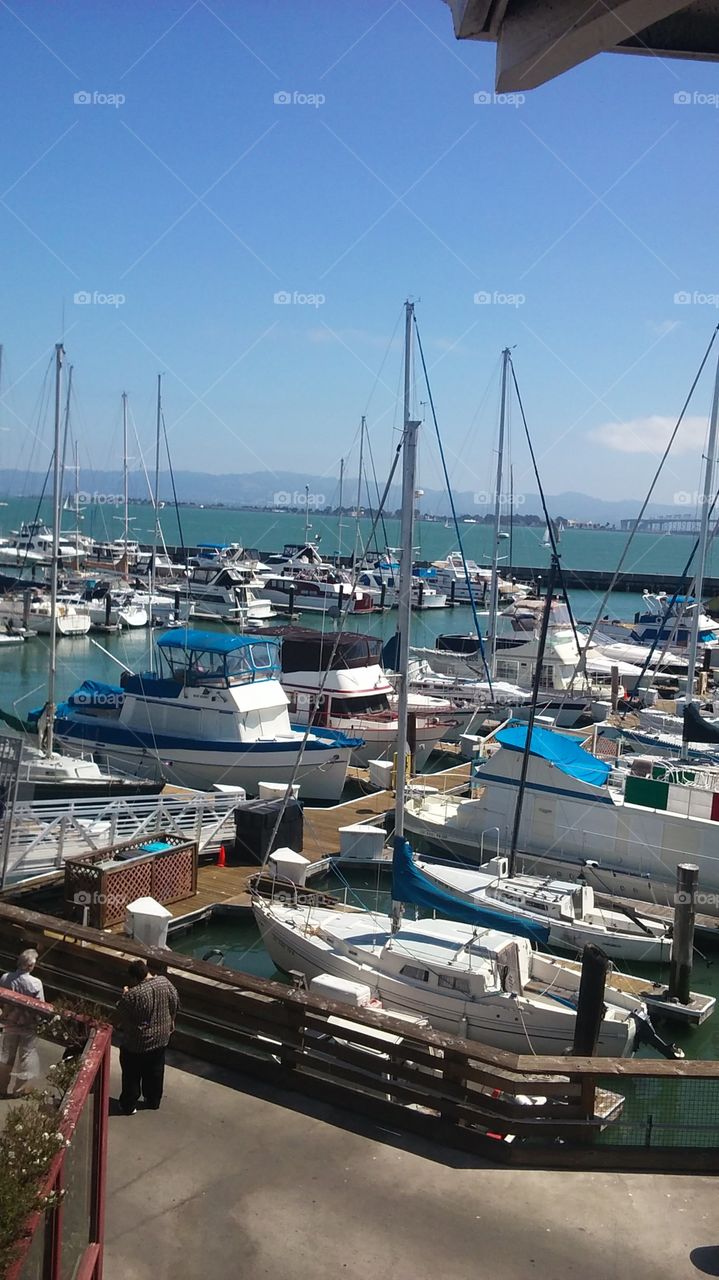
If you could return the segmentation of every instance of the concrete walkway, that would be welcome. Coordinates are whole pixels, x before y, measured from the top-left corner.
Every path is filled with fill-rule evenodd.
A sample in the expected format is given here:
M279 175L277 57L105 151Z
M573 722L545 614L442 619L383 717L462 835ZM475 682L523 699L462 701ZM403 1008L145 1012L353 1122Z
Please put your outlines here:
M105 1279L115 1280L323 1280L470 1280L485 1276L494 1280L673 1280L719 1274L719 1222L716 1181L708 1177L527 1172L487 1166L470 1157L391 1132L344 1112L270 1089L173 1054L162 1110L111 1116ZM115 1097L119 1073L115 1054Z

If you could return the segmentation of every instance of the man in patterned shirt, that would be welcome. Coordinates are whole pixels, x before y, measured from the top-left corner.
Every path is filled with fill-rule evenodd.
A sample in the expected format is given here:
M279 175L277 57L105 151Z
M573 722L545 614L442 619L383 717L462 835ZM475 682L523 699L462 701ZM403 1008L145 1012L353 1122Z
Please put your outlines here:
M174 1029L179 1000L175 987L165 976L150 973L144 960L138 959L129 965L129 982L116 1008L121 1037L120 1060L122 1074L121 1109L127 1116L136 1113L138 1099L143 1096L149 1109L158 1109L163 1095L165 1052Z

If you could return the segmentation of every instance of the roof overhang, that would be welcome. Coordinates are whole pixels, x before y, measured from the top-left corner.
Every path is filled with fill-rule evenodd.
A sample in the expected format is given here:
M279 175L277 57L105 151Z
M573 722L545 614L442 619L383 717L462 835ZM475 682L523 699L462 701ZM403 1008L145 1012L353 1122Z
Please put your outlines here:
M501 93L526 91L542 84L601 52L638 53L651 56L712 60L719 58L719 0L693 0L690 4L667 0L555 0L543 3L533 0L444 0L451 8L456 38L490 41L497 43L496 90Z

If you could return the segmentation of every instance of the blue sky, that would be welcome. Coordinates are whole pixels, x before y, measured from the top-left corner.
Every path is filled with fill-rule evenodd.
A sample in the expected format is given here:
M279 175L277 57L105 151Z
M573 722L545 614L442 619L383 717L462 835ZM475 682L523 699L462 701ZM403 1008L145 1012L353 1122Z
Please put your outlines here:
M521 104L473 101L493 89L494 47L454 41L449 9L439 0L345 5L316 2L179 3L54 5L30 2L0 7L2 47L2 337L6 354L0 464L46 461L48 425L38 405L50 349L63 333L78 392L73 421L84 469L120 462L119 393L127 388L141 441L150 452L155 374L165 372L165 411L176 468L223 472L279 468L334 474L367 408L377 460L385 464L393 448L400 352L395 330L405 295L414 296L454 482L462 489L488 487L496 425L499 350L516 343L515 361L548 492L572 489L615 498L642 494L719 316L716 265L716 150L719 109L702 99L719 89L715 66L606 55L529 94ZM696 488L712 378L708 370L659 498ZM532 488L515 421L515 484ZM422 453L422 484L439 483L435 453L428 443ZM122 304L73 302L79 292L124 296ZM123 103L73 101L77 94L125 96ZM315 300L277 304L278 292Z

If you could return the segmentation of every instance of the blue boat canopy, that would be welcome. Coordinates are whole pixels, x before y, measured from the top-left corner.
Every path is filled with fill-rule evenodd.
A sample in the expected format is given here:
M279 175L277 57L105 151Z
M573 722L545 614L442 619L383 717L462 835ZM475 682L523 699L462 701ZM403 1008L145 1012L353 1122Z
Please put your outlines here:
M267 637L248 635L237 636L228 634L202 631L188 628L179 628L163 633L157 640L158 647L164 649L194 649L209 653L225 654L260 643L267 643ZM272 637L272 643L277 644L279 639Z
M528 939L543 946L549 939L549 926L481 905L469 902L437 886L415 865L410 844L401 837L395 837L392 867L392 897L394 901L412 904L437 912L455 921L497 930Z
M575 740L559 733L535 725L532 731L530 747L531 754L545 760L561 769L567 775L594 786L604 786L612 766L588 752ZM527 737L528 726L520 722L514 722L496 734L496 741L510 750L524 751Z

